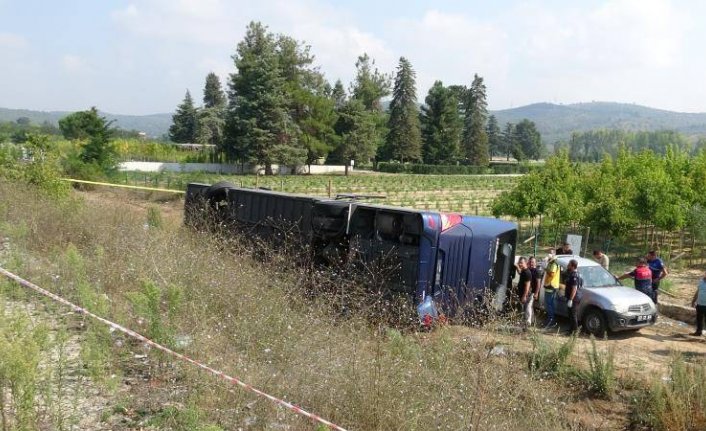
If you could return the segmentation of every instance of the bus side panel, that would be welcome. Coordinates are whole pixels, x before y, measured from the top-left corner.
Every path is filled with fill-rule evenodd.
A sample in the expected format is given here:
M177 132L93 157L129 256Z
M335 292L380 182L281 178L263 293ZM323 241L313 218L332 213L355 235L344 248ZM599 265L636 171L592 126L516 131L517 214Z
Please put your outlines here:
M229 194L231 219L245 229L251 228L254 234L266 239L279 238L285 235L297 235L308 245L312 235L312 211L319 198L286 195L264 191L243 189L233 189Z

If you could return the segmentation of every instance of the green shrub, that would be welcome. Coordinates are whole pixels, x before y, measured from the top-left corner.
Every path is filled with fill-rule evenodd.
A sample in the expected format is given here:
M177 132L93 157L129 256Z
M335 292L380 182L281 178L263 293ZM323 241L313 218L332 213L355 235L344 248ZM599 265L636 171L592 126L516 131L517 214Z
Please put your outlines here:
M599 396L605 398L611 398L615 392L616 386L614 355L613 351L609 350L607 354L602 353L596 349L595 339L591 338L592 347L591 351L587 353L589 367L588 371L581 372L580 375L587 384L590 391Z
M551 343L547 343L541 335L535 334L530 338L533 346L528 359L528 365L530 372L536 375L563 375L567 370L567 363L569 358L573 352L576 342L576 334L572 335L564 342L558 345Z
M706 429L706 364L691 365L686 363L681 356L675 356L670 365L671 371L668 380L656 379L646 395L635 398L633 408L633 422L658 430L677 430L694 431Z
M222 428L214 424L205 423L204 415L195 407L188 407L180 409L179 408L170 406L165 408L152 417L148 422L149 425L164 429L191 431L221 431Z
M57 154L50 141L48 136L33 134L29 134L26 141L22 147L8 144L0 145L0 178L11 180L20 180L38 186L44 193L57 198L64 197L68 194L69 188L68 184L60 180L62 172Z
M162 228L163 224L163 220L161 212L159 208L155 206L149 206L147 212L147 224L150 228L154 228L158 229Z
M33 326L28 318L15 314L7 314L4 302L0 302L0 408L3 428L9 425L9 429L26 430L35 430L39 428L40 405L36 402L42 379L41 374L40 361L43 355L48 354L48 328L44 325Z
M146 336L158 343L172 347L174 343L174 332L171 326L180 306L182 297L181 289L175 286L170 286L165 293L157 284L149 280L142 281L141 291L132 293L128 296L132 304L136 314L145 320L146 328ZM166 315L167 319L164 319L164 311L166 311ZM164 306L167 310L163 310Z

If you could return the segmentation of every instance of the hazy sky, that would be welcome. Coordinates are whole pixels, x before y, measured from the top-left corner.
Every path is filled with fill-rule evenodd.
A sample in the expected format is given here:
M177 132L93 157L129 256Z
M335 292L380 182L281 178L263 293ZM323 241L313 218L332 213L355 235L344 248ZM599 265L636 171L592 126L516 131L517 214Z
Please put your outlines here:
M475 72L485 78L490 109L502 109L538 102L572 103L596 100L635 103L659 108L690 112L706 112L706 2L682 0L549 1L429 1L217 0L66 0L62 1L0 0L0 107L52 110L77 110L95 106L110 113L141 114L173 111L188 87L199 103L205 75L212 70L224 81L234 68L231 56L249 21L258 19L275 32L288 34L311 45L317 63L330 81L341 78L347 87L353 75L356 56L367 51L383 71L393 72L400 56L408 57L417 72L418 96L421 102L435 79L448 84L470 84Z

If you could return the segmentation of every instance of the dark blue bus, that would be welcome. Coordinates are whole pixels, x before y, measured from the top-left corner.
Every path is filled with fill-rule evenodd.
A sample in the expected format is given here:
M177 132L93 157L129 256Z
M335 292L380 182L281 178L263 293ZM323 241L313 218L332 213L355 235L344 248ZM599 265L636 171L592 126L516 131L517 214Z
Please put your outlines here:
M208 217L261 237L273 239L283 234L283 230L296 231L300 242L312 251L321 262L332 262L343 257L362 263L376 263L384 260L391 270L388 288L391 292L406 294L417 305L431 297L436 310L454 317L460 310L477 307L479 302L498 310L503 308L511 280L517 237L516 224L498 219L451 214L359 202L353 199L328 199L259 189L239 188L227 183L211 185L193 183L188 185L185 204L185 223L194 225Z

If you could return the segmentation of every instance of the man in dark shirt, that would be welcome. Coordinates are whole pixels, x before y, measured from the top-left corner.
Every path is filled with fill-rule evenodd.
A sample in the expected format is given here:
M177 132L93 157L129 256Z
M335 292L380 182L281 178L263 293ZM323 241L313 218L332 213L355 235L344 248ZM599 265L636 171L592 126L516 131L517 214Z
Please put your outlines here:
M578 266L578 262L574 259L569 261L567 268L567 275L565 283L565 296L567 303L570 324L571 326L570 332L575 333L578 329L578 317L576 311L577 304L574 303L577 292L580 287L581 283L580 277L577 270Z
M661 280L668 275L668 270L664 265L662 260L657 256L656 250L652 250L648 252L646 259L647 263L652 275L651 290L652 288L651 295L650 295L656 305L658 302L658 290Z
M518 295L523 308L525 328L531 326L532 322L533 303L534 297L531 291L532 274L530 270L527 266L527 260L523 257L519 257L517 265L519 272L518 291Z
M536 257L532 256L528 258L528 268L532 274L531 285L531 293L534 297L534 301L537 301L539 297L539 291L541 286L543 271L538 267Z
M571 245L567 242L565 242L562 247L557 248L555 253L557 256L560 255L573 255L573 250L571 249Z

